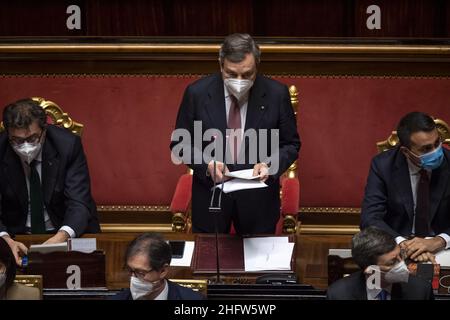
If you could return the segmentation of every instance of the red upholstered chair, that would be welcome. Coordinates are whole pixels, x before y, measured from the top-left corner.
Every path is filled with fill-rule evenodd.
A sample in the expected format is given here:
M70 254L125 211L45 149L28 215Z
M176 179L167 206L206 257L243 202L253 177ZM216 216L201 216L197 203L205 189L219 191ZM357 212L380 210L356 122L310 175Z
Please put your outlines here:
M172 221L172 229L173 231L190 233L192 225L190 215L190 205L192 194L192 173L190 172L181 176L178 181L176 187L170 206L170 210L173 214Z
M299 223L297 219L299 206L300 187L297 175L297 161L295 161L280 179L281 188L280 193L281 200L280 217L276 227L276 235L296 233ZM192 194L192 172L182 175L179 179L170 206L170 210L173 214L172 221L172 231L191 233L190 203ZM298 102L298 92L295 86L290 86L289 89L292 105L296 114ZM235 231L232 225L230 233L234 234Z

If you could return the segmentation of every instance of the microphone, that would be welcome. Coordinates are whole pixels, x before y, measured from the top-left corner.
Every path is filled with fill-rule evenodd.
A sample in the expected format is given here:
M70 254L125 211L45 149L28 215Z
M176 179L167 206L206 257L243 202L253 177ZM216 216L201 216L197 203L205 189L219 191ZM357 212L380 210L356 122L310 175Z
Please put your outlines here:
M223 166L222 173L222 188L219 192L219 197L217 206L213 206L216 188L216 167L217 169L216 162L216 136L214 136L214 151L213 168L214 170L213 175L214 185L212 194L210 202L209 212L214 215L215 233L215 237L216 259L216 278L215 283L217 284L221 283L220 274L220 260L219 256L218 237L218 216L221 212L221 199L223 188L223 177L225 165Z

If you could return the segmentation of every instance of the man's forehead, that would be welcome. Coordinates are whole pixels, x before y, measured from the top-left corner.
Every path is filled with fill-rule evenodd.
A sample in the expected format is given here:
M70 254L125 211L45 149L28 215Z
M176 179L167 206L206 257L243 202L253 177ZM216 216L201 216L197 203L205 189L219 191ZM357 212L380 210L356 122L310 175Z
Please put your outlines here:
M429 132L421 131L420 131L412 133L410 138L411 142L415 145L422 146L420 145L434 144L435 142L439 137L439 135L437 129L435 129Z

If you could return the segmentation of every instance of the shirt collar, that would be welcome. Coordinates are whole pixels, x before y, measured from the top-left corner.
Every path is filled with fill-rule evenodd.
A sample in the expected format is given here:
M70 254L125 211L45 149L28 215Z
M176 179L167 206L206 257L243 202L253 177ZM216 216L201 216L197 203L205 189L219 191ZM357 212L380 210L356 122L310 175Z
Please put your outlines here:
M168 284L166 280L164 278L164 288L160 294L156 297L155 298L154 300L168 300L168 293L169 289L168 288Z

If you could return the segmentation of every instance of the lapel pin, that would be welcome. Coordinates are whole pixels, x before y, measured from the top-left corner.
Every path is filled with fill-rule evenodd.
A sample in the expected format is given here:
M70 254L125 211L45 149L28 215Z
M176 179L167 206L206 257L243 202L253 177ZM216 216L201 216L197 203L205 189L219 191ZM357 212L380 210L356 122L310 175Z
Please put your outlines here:
M262 109L260 110L264 110L265 108L265 106L263 105L259 107Z

